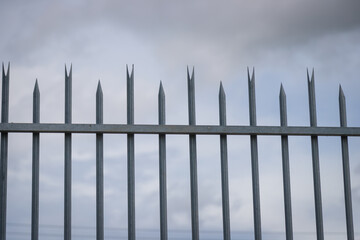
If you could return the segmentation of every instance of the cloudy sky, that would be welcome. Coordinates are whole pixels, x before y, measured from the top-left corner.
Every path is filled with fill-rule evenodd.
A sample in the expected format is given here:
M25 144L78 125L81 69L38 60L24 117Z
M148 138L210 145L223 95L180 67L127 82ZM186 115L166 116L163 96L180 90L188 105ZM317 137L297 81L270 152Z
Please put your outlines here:
M227 120L230 125L249 125L247 82L246 67L255 67L256 77L257 116L259 125L279 125L278 90L282 82L287 95L289 125L309 126L306 68L315 69L318 126L339 126L338 91L340 83L347 97L348 126L359 126L360 80L360 3L356 1L255 1L136 1L128 2L111 0L99 1L13 1L1 0L0 5L0 62L11 62L10 97L10 122L32 122L32 94L34 83L38 79L41 95L41 122L62 123L64 119L64 65L73 66L73 123L95 123L95 95L97 83L100 78L104 95L104 123L126 123L126 64L135 64L135 124L157 124L157 97L159 84L161 79L166 93L167 124L188 124L186 66L195 67L197 124L218 124L218 97L219 81L223 82L227 97ZM63 134L42 134L41 139L40 184L40 231L42 239L60 239L62 233L63 213ZM11 134L9 138L8 207L8 239L29 239L31 199L31 134ZM93 238L95 222L95 135L73 135L73 222L75 235ZM147 230L157 237L159 227L158 158L157 136L136 136L136 214L139 237ZM127 221L126 172L126 137L122 135L105 135L105 236L126 234ZM219 140L217 136L198 136L198 158L200 223L201 237L211 230L222 231ZM310 142L309 137L290 137L290 156L294 231L302 234L297 239L313 238L315 229ZM280 137L259 137L259 154L262 227L265 232L284 232L284 225L280 141ZM341 239L345 230L340 139L335 137L321 137L319 141L324 220L324 228L330 238ZM232 231L252 233L253 227L249 136L230 136L229 141L229 164L231 227ZM188 136L168 136L168 229L187 232L190 228L190 201L188 143ZM360 235L360 138L349 138L355 232Z

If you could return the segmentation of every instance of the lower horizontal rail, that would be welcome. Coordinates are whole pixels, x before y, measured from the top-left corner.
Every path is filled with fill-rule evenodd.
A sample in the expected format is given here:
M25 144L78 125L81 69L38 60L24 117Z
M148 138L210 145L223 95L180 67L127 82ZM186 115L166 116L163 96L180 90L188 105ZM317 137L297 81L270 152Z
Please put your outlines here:
M116 134L188 134L211 135L219 135L223 134L228 135L288 135L311 136L360 136L360 127L316 127L294 126L280 127L282 126L237 126L197 125L146 125L106 124L71 124L41 123L37 124L29 123L0 123L0 132L17 132L40 133L93 133Z

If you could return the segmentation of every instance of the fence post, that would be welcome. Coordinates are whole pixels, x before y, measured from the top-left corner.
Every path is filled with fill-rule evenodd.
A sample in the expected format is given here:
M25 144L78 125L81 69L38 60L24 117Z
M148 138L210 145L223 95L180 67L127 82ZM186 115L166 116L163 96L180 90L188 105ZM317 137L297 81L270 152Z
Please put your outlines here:
M251 151L251 160L252 176L253 198L253 202L254 224L255 240L261 240L262 236L261 231L261 223L260 200L259 178L258 161L258 157L257 136L255 135L250 135ZM251 78L250 77L249 69L247 69L248 75L249 100L249 108L250 126L256 126L256 108L255 87L255 77L254 68L253 70Z
M221 166L221 172L222 194L222 202L223 224L223 232L224 240L231 240L230 223L229 197L228 173L228 168L227 139L227 135L223 134L220 137L220 144ZM219 98L219 120L221 126L226 126L226 96L223 87L222 83L220 83Z
M128 169L127 167L128 173L128 240L135 240L136 233L135 222L135 177L134 142L134 134L127 134L127 147ZM127 68L127 125L134 125L134 66L132 65L131 75L129 75L128 66Z
M64 240L71 240L71 193L72 165L71 161L72 149L72 138L71 133L65 133L64 144ZM71 64L69 75L67 74L67 70L65 65L65 124L71 124L72 120L72 66Z
M168 240L167 219L167 196L166 173L166 134L159 134L159 178L160 200L160 232L161 240ZM161 81L160 84L158 98L158 103L159 121L159 125L165 125L165 95Z
M191 211L192 233L192 240L199 240L199 228L198 205L198 194L197 171L197 161L196 138L196 134L189 134L189 142L190 164L190 174L191 196ZM189 74L189 69L187 69L188 91L188 101L189 121L189 125L196 125L195 108L195 88L194 69L193 67L191 78Z
M319 157L318 136L311 136L312 159L313 167L314 194L315 200L316 225L317 235L317 240L324 240L323 225L322 207L321 192L320 172ZM310 120L310 125L313 127L317 127L316 106L315 94L315 90L314 71L312 71L311 81L307 71L308 85L309 102Z
M104 240L104 206L103 173L103 133L97 133L96 136L96 240ZM103 95L100 81L99 79L96 95L96 124L103 124Z
M282 157L283 179L284 202L285 214L286 238L288 240L292 240L293 238L292 216L291 197L290 173L289 161L289 157L288 136L283 134L281 137ZM287 115L286 96L282 83L281 85L279 98L280 102L280 118L281 126L286 127L287 125Z
M8 132L1 132L1 159L0 166L0 239L6 240L6 223L7 201L7 176L8 154ZM1 121L3 123L8 123L9 117L9 88L10 66L9 62L7 72L5 75L4 64L2 64L2 100Z
M349 159L348 140L348 136L341 136L342 157L343 169L344 192L345 204L346 219L347 233L347 240L354 240L354 230L353 223L352 206L351 189L350 172ZM340 123L340 127L347 127L346 106L345 96L342 89L340 84L339 89L339 101Z
M40 133L33 133L32 159L32 210L31 233L31 240L38 240L39 224L39 147ZM33 95L33 123L40 123L40 94L38 85L38 81L36 79Z

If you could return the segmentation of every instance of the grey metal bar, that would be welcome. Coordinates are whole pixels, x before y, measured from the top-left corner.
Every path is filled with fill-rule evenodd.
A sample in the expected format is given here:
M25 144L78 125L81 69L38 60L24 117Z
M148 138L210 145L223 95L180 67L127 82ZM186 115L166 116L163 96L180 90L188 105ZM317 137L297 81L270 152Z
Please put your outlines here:
M282 157L283 178L284 202L285 214L286 236L286 240L293 240L292 212L291 201L291 192L290 177L289 158L288 135L281 135ZM281 126L287 126L287 115L286 96L285 92L283 88L282 83L281 85L279 98L280 106L280 120Z
M8 132L1 132L1 142L0 177L0 239L6 239L6 221L7 199L7 176L8 154ZM8 63L7 73L5 74L4 64L2 64L2 100L1 121L3 123L7 123L9 118L9 87L10 67L10 63Z
M250 135L251 152L251 156L252 176L253 198L253 206L254 222L254 226L255 240L262 240L261 226L261 222L260 199L259 179L258 162L258 157L257 136L255 135ZM249 100L249 108L250 126L256 126L256 111L255 90L255 77L254 68L253 70L251 78L250 77L249 69L247 69L248 75Z
M161 240L168 240L167 217L167 195L166 172L166 134L159 134L159 178L160 200L160 232ZM160 81L160 85L158 97L158 103L159 121L159 125L164 125L166 121L165 116L165 95L163 87Z
M127 167L128 175L128 240L135 240L135 236L136 231L135 226L135 177L134 148L134 134L130 133L127 136L127 147L128 169ZM128 67L126 68L127 72L127 124L132 125L134 124L134 66L132 66L131 76L129 74Z
M220 137L220 144L221 166L221 171L222 193L222 202L223 224L223 232L224 240L231 240L230 223L229 197L228 173L228 169L227 140L227 136L223 134ZM219 120L221 126L226 126L226 96L223 87L222 83L220 83L219 98Z
M65 133L64 142L64 240L71 240L71 177L72 179L71 172L72 172L71 167L72 138L70 133ZM71 65L69 75L67 72L66 65L65 68L65 124L71 124L72 114L72 67Z
M196 134L189 134L189 143L190 165L190 170L191 204L191 212L192 234L192 240L199 240L199 227L198 204L198 194L197 171L197 162L196 139ZM189 73L189 69L187 68L188 92L188 101L189 121L189 125L196 125L195 108L195 86L194 69L193 67L191 78Z
M318 136L311 136L312 157L313 169L314 192L315 202L315 212L316 220L317 240L324 240L323 225L322 205L321 194L320 170L319 157ZM316 108L315 94L315 90L314 71L312 71L311 81L307 71L308 84L309 102L310 120L310 124L313 128L317 126Z
M353 223L352 206L351 189L350 172L349 159L348 140L347 136L342 136L341 138L342 154L343 174L344 186L345 208L346 215L347 237L348 240L354 240L354 228ZM340 119L340 123L341 127L347 127L346 104L345 96L342 89L340 84L339 89L339 105Z
M28 123L0 123L0 132L4 133L9 132L17 133L18 132L31 133L35 132L44 133L86 133L90 134L94 133L115 134L181 134L186 135L190 134L203 135L219 135L223 134L230 135L280 135L303 136L345 136L356 137L360 136L360 127L316 127L294 126L283 127L281 126L233 126L229 125L225 126L213 125L149 125L144 125L138 124L134 125L118 124L104 124L100 125L92 124L72 124L42 123L38 124Z
M96 240L104 240L104 200L103 167L103 133L97 133L96 136ZM103 124L103 94L100 81L99 79L96 95L96 124Z
M39 142L40 138L39 133L33 133L32 157L32 209L31 232L31 240L38 240L39 224ZM40 123L40 94L37 79L36 81L33 93L33 123Z

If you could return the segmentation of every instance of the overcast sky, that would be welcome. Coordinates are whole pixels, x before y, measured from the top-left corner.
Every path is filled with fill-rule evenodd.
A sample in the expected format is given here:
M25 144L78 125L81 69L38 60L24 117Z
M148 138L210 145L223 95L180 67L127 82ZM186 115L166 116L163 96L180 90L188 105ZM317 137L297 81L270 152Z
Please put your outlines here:
M218 125L218 98L219 82L223 82L227 98L227 120L230 125L249 125L246 67L255 67L256 83L257 118L259 125L279 125L279 91L281 82L287 94L289 126L309 126L306 70L314 68L315 72L318 126L339 126L338 93L340 83L346 95L349 126L360 126L360 57L360 1L280 1L159 1L69 1L0 1L0 62L11 62L10 97L10 122L32 122L32 95L35 79L38 79L41 96L41 122L62 123L64 119L64 65L73 66L73 123L95 123L95 95L97 83L100 78L104 95L104 123L126 123L126 64L135 65L135 124L157 124L157 92L161 79L166 93L167 124L188 124L186 66L195 67L197 124ZM31 134L11 134L9 138L8 207L8 230L10 239L27 239L30 235L14 233L29 232L31 197ZM61 236L63 219L63 136L59 134L42 134L41 139L40 182L40 216L41 232ZM157 136L136 136L136 213L137 229L159 229L158 156ZM260 188L263 230L267 232L284 232L280 137L259 137ZM217 136L198 136L198 155L200 231L222 230L219 140ZM249 136L231 136L229 140L229 164L231 229L235 231L251 232L253 227ZM73 135L73 226L95 227L95 135ZM315 225L310 142L309 137L290 137L290 157L294 232L315 232ZM190 201L188 143L188 136L168 136L167 146L169 229L190 230ZM105 228L127 228L126 136L105 135ZM345 232L340 138L323 136L320 141L320 160L325 232ZM360 233L360 138L350 138L350 160L355 232ZM74 234L95 234L93 227L83 233L81 228L74 228ZM46 225L56 225L51 231ZM111 235L111 229L107 229L106 234Z

